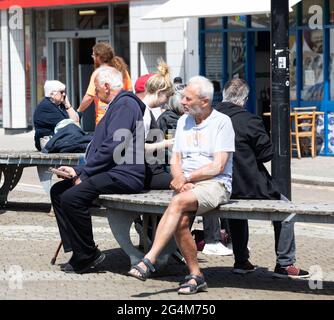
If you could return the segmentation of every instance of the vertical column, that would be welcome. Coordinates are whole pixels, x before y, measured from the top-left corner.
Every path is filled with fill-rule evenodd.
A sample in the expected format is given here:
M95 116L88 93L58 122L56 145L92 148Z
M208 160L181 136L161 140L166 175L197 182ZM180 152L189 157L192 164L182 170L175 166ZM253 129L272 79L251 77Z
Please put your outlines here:
M7 132L14 131L12 132L23 130L27 128L26 99L25 72L25 56L24 29L23 10L18 7L11 7L8 11L4 10L1 13L1 29L3 42L2 51L3 58L2 62L3 74L3 115L4 117L3 126Z
M274 155L272 163L272 174L278 185L282 194L291 200L291 179L290 156L290 93L289 70L289 48L288 44L289 36L289 9L288 0L277 1L271 0L271 89L272 139L274 146Z

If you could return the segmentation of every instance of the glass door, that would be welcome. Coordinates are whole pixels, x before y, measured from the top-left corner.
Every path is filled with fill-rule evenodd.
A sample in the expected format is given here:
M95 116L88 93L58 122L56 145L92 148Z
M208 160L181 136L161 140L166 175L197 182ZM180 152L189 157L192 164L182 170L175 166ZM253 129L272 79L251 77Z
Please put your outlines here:
M71 41L67 39L51 39L49 47L49 56L51 59L47 60L51 62L48 66L48 72L50 80L58 80L65 84L68 97L72 100L73 96L73 89L72 91L73 86L71 74L72 62L72 50Z

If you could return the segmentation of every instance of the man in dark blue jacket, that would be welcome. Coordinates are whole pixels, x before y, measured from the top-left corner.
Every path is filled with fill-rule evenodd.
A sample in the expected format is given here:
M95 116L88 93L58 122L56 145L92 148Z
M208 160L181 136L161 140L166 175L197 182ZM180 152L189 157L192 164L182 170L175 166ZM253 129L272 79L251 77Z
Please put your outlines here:
M71 260L61 269L65 272L83 273L102 262L106 256L97 249L93 238L91 217L88 210L94 200L101 194L126 193L136 193L142 190L145 176L144 153L144 128L142 123L145 106L134 94L123 90L122 74L112 67L103 67L98 70L95 82L97 97L108 105L107 112L97 126L91 143L86 154L86 164L75 168L67 167L58 168L67 173L72 177L54 185L51 190L51 198L65 252L73 251Z

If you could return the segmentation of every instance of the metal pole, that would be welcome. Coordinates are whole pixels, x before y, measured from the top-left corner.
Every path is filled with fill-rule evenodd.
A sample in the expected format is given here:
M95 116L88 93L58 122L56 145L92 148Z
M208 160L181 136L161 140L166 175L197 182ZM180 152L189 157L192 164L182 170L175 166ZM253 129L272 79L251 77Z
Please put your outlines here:
M272 175L279 187L282 194L291 200L291 189L290 146L290 94L289 71L289 49L288 45L289 35L289 0L271 0L271 120L272 140L274 147L274 157L272 163Z

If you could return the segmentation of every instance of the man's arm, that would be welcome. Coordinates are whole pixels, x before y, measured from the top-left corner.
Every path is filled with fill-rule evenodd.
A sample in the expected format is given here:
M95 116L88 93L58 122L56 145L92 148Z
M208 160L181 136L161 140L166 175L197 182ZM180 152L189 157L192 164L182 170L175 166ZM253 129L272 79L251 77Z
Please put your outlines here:
M85 95L80 105L77 110L79 112L84 112L91 104L94 100L95 92L95 85L94 81L95 81L96 72L95 70L91 76L89 84Z
M78 113L76 112L69 102L68 98L66 97L68 96L66 96L64 104L65 106L65 108L68 114L69 118L73 120L74 122L79 123L80 120L79 117Z
M257 117L253 117L248 123L247 126L247 137L251 144L251 146L254 151L257 161L263 163L270 161L273 157L274 152L273 145L267 132L266 132L265 128L261 119Z
M108 120L107 127L107 136L99 148L88 160L81 170L80 175L81 180L99 173L104 172L117 165L115 156L120 156L114 150L121 144L127 143L132 143L132 132L138 118L138 114L140 111L134 99L128 100L124 101L122 105L118 105ZM126 135L122 141L114 140L114 133L119 130Z
M94 100L94 96L91 96L87 94L85 94L81 103L77 110L79 112L84 112L91 104Z
M210 163L205 165L185 176L182 170L181 165L181 159L180 154L175 154L173 160L171 168L171 172L173 177L171 184L172 189L176 190L178 192L182 191L182 189L186 184L204 180L210 179L218 175L223 172L229 156L229 152L218 152L214 154L214 160Z
M218 152L214 154L214 158L212 162L203 166L196 170L190 173L186 178L186 182L196 182L210 179L222 173L223 172L228 159L230 153L228 152Z

